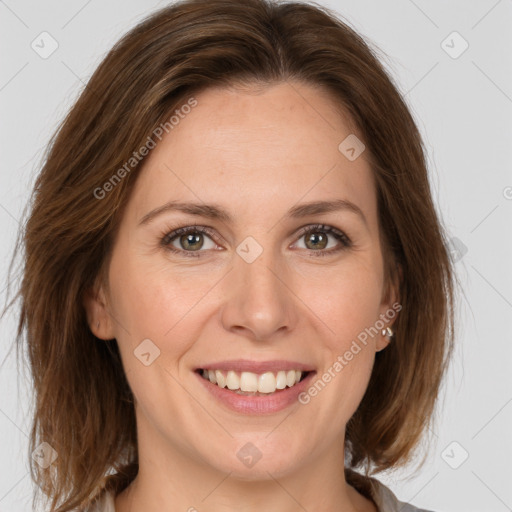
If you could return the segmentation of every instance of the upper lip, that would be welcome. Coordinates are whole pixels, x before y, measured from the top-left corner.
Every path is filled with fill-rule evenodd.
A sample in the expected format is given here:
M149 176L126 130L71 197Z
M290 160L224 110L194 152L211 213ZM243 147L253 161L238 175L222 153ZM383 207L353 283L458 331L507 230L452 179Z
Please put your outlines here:
M279 360L257 361L241 359L235 360L228 360L211 363L206 363L198 367L197 369L233 371L241 373L242 372L246 372L259 373L297 370L305 372L314 371L315 369L310 365L294 361L286 360Z

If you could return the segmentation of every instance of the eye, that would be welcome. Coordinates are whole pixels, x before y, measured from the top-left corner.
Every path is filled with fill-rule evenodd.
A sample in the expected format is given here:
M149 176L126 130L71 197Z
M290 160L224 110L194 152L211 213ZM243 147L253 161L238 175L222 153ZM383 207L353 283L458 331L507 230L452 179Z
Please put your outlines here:
M199 249L215 249L216 244L212 241L213 231L206 227L200 226L189 226L185 227L179 228L167 234L162 238L161 243L166 249L174 253L186 254L186 256L199 257L201 254L194 254L194 252L203 252ZM205 244L204 239L206 237L210 239L211 245ZM175 246L179 244L179 248Z
M186 226L168 232L161 240L161 245L168 251L189 257L201 257L201 249L212 250L216 250L217 245L214 240L217 236L212 228L201 226ZM331 226L318 224L307 226L301 229L297 235L300 240L305 238L305 245L304 249L308 250L313 256L328 256L353 246L351 240L342 232ZM333 248L329 248L329 237L338 241L338 246ZM205 243L205 238L209 239L210 244Z
M352 246L352 243L348 236L334 227L325 225L317 224L318 225L305 226L299 233L299 240L305 239L305 249L311 251L313 257L322 256L328 256L348 248ZM327 250L325 250L328 246L329 242L328 237L331 237L338 241L338 246Z

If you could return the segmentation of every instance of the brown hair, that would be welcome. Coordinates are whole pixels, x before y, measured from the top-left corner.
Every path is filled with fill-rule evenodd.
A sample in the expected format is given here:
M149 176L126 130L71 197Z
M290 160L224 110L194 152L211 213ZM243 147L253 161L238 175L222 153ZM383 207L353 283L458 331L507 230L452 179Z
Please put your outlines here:
M120 493L137 475L137 441L133 399L122 365L115 339L100 343L89 329L83 303L84 294L98 278L104 279L119 221L140 167L140 162L122 177L102 200L92 194L113 176L182 102L207 87L239 84L248 86L297 81L328 90L355 123L364 141L376 180L379 218L388 282L399 277L399 298L402 309L394 324L396 336L386 349L378 353L366 395L346 427L347 472L350 482L358 480L350 468L377 472L407 463L433 415L434 406L453 346L453 302L454 276L446 240L431 197L424 149L417 127L401 95L367 43L330 10L313 3L277 3L266 0L192 0L173 4L151 15L123 37L100 64L49 145L31 199L31 210L22 238L24 252L21 284L16 296L22 299L16 346L26 348L35 392L35 408L30 440L30 452L45 440L59 455L48 470L31 460L31 476L51 502L51 511L64 512L89 503L103 487Z

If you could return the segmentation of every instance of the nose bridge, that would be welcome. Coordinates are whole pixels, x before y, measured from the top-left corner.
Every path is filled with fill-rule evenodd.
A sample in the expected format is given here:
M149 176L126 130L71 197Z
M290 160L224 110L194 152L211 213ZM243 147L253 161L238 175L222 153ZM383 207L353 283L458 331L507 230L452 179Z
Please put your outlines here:
M223 314L223 322L226 329L230 330L243 328L251 331L253 337L260 339L271 337L273 333L285 327L291 328L293 319L293 298L289 288L285 285L286 272L271 250L259 250L253 241L249 240L246 245L243 241L238 248L233 270L229 274L229 290Z

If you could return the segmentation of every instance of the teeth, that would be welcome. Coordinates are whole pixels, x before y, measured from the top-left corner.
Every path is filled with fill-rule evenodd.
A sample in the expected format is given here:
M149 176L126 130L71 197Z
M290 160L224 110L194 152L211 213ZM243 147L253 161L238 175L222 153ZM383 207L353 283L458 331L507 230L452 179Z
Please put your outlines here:
M276 391L276 379L275 375L271 372L266 372L259 377L258 382L258 391L261 393L271 393Z
M286 372L284 371L280 371L277 373L276 382L276 388L278 389L282 389L286 388L287 382L286 376Z
M215 371L216 380L217 385L222 388L226 387L226 380L224 374L223 374L218 370Z
M301 380L302 372L298 370L271 372L266 372L262 374L258 374L250 372L243 372L240 374L231 370L226 372L218 370L202 370L202 376L206 379L222 388L226 387L233 391L239 391L249 393L255 393L257 392L267 394L293 386Z
M254 392L258 391L258 377L256 374L248 372L242 372L240 380L240 387L241 391Z
M237 374L233 371L228 371L226 379L226 382L228 389L233 390L239 389L240 387L240 380Z

